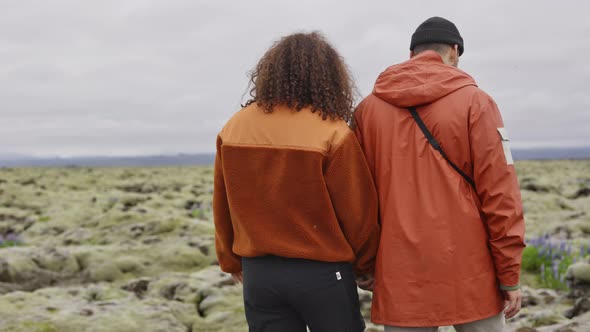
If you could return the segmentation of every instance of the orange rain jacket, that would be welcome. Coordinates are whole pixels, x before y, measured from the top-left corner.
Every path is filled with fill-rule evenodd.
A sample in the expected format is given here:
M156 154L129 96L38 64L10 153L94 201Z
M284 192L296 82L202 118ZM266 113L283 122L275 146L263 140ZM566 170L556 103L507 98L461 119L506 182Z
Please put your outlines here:
M376 266L372 319L375 323L398 326L438 326L465 323L497 315L503 308L502 290L518 285L522 251L524 247L524 222L520 192L501 116L492 98L478 88L472 77L457 68L444 64L437 53L428 50L403 63L387 68L379 77L372 92L359 106L355 115L357 136L364 151L379 194L382 231ZM476 182L475 191L429 143L406 108L416 105L418 112L451 161Z

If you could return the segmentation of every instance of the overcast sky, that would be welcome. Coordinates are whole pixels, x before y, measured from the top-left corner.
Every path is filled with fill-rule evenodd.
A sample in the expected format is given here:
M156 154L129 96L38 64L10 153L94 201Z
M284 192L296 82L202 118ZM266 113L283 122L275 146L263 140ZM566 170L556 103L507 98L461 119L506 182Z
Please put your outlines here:
M461 58L460 67L470 73L482 88L497 100L515 147L590 146L590 1L556 1L549 0L505 1L297 1L93 0L0 0L0 155L18 154L44 156L131 155L213 152L216 134L231 115L239 110L248 82L247 74L274 40L292 32L320 30L345 58L363 95L369 93L378 74L389 65L407 60L410 35L420 23L431 16L442 16L455 22L465 41L465 52Z

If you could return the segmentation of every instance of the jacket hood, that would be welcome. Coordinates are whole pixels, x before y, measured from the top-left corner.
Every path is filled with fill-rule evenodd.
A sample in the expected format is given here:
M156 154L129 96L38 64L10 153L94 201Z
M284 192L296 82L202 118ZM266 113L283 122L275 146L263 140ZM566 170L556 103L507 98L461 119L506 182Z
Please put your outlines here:
M397 107L408 107L426 104L433 102L453 92L466 86L472 85L476 86L475 80L469 75L461 70L449 65L445 64L439 54L433 51L426 51L403 63L391 66L381 73L375 84L373 92L377 97Z

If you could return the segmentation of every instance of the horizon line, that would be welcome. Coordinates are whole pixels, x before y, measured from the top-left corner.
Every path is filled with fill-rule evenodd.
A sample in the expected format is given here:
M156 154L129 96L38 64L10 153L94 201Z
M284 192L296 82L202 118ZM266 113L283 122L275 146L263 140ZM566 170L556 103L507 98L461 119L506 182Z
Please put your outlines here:
M104 154L86 155L82 154L76 155L43 155L10 153L4 154L0 153L0 159L5 161L10 160L34 159L38 160L46 159L97 159L120 158L141 158L164 157L180 157L185 156L189 157L194 156L210 156L215 155L215 152L186 152L168 153L162 152L164 153L142 154L110 154L112 155ZM585 145L583 146L541 146L519 147L513 147L511 151L538 151L543 150L547 151L566 150L590 150L590 145Z

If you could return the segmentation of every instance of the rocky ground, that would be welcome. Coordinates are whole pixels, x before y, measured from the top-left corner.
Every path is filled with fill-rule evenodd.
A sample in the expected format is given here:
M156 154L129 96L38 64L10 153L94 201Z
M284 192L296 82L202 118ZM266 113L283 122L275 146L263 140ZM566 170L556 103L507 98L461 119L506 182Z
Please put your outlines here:
M89 331L119 332L152 331L246 331L240 287L218 269L215 257L213 225L211 219L212 169L207 167L163 167L159 168L92 168L0 169L0 308L0 331L72 332ZM574 245L588 243L590 236L590 161L560 161L556 162L520 162L518 167L527 221L528 237L549 234L551 239L565 240ZM525 275L525 307L518 317L509 322L509 331L590 331L590 262L581 261L568 271L569 291L541 289L534 275ZM371 296L369 292L360 292L364 316L369 317ZM368 331L383 331L380 327L369 324Z

